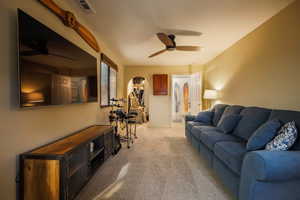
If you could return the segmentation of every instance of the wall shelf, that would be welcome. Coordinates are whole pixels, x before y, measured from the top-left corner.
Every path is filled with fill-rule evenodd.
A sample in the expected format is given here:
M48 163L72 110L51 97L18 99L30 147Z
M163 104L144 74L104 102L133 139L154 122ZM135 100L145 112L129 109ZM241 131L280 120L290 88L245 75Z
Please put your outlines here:
M102 147L102 148L96 151L91 153L89 159L89 161L91 161L97 157L95 156L97 156L104 151L104 147Z

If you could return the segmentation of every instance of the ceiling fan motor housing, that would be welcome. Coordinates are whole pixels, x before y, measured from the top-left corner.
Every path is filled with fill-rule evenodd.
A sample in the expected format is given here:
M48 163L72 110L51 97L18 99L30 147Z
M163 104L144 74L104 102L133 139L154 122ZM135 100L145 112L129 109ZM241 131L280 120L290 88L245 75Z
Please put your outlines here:
M167 50L174 51L172 50L176 50L176 44L175 40L176 36L174 34L171 34L167 36L172 40L173 44L172 46L166 46Z

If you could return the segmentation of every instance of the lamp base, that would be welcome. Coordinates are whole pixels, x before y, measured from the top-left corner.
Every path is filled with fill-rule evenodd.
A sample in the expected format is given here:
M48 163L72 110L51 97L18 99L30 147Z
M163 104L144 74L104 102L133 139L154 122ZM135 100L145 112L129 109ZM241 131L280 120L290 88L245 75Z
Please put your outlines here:
M203 101L205 101L203 110L207 110L211 109L212 105L211 100L206 99Z

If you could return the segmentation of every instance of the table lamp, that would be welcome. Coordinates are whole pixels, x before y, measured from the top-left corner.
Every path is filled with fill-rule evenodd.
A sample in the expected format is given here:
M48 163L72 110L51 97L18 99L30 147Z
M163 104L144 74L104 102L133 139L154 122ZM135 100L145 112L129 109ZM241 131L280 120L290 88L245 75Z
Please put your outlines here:
M204 93L204 97L203 97L206 101L206 108L204 109L210 109L212 105L211 106L211 101L214 100L216 100L218 97L218 91L216 90L209 89L205 89Z

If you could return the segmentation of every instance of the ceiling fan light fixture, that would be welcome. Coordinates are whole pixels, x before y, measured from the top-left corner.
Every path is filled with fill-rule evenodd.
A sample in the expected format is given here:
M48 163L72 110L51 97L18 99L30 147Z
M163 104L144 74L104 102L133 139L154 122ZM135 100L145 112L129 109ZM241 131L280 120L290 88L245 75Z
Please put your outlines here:
M172 51L176 50L176 47L174 46L170 47L167 47L167 50Z

